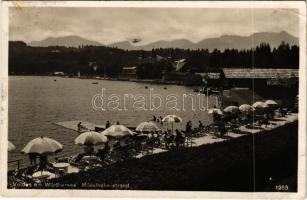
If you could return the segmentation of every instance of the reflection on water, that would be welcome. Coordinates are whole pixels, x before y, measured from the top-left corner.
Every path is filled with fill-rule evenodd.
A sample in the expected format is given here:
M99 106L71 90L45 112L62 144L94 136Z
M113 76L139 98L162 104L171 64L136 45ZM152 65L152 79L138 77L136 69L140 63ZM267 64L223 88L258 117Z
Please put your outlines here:
M92 84L93 80L85 79L31 76L9 76L9 140L16 145L17 150L9 153L9 160L19 159L23 159L23 166L28 164L27 156L20 153L21 149L25 146L28 141L42 135L53 138L61 142L64 146L63 152L58 156L69 156L83 151L82 147L75 145L74 140L78 133L53 124L57 122L75 120L80 120L92 122L98 124L105 124L108 119L112 123L119 122L126 125L135 126L141 122L151 120L153 115L162 117L168 114L176 114L183 118L183 122L175 126L184 130L185 125L188 120L192 120L193 125L197 126L199 120L208 123L212 120L207 112L196 109L196 111L191 111L192 102L187 99L185 103L185 111L171 111L164 109L160 109L157 111L136 111L132 109L132 99L127 101L127 111L101 111L92 109L92 97L96 94L101 93L102 88L106 88L106 95L115 94L121 95L122 94L143 94L148 97L150 87L155 93L160 94L164 98L170 94L174 94L178 96L185 94L194 94L193 89L188 87L171 85L159 85L129 82L100 80L94 80L99 84ZM178 105L182 105L182 99L179 97Z

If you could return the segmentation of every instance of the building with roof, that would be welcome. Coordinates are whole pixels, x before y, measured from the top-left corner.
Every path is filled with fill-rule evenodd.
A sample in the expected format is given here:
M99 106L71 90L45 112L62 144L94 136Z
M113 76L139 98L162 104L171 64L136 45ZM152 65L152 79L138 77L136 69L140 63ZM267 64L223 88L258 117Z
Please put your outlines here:
M221 74L221 79L225 79L229 87L245 87L252 88L263 87L271 85L280 85L287 84L287 80L292 80L293 83L298 82L299 72L298 74L298 69L282 69L260 68L223 68Z
M162 79L164 81L170 81L179 82L185 85L198 85L202 84L202 81L201 76L196 74L185 72L172 71L170 72L165 73Z
M220 81L223 81L224 86L227 88L248 88L252 90L258 94L262 97L266 99L272 99L281 100L285 104L292 104L293 97L294 97L298 94L298 90L299 74L298 69L282 69L260 68L223 68L221 72Z
M58 76L64 76L66 74L63 72L53 72L53 75Z
M133 66L134 67L123 67L120 75L120 78L127 79L135 79L137 78L137 74L136 73L137 67Z
M200 76L202 78L202 82L206 85L204 86L211 87L219 87L223 86L223 80L221 80L221 73L217 72L207 72L205 73L195 73L195 74Z
M298 77L298 69L282 69L262 68L223 68L222 70L225 77L225 78L230 79L242 79L247 78L252 79L265 79L280 78L285 79L293 77Z

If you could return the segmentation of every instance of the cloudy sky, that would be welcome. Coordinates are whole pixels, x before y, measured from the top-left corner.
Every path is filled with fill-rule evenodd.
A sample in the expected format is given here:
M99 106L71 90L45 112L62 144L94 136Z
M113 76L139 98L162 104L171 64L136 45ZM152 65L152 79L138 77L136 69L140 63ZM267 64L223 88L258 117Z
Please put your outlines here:
M76 35L105 44L121 41L131 40L134 38L142 38L141 44L147 43L159 40L171 40L184 38L196 42L206 38L214 37L218 37L225 34L246 36L256 32L276 32L285 31L297 37L299 32L298 29L298 17L296 10L276 9L255 9L254 12L250 9L243 9L191 8L87 8L68 8L55 7L51 8L10 8L9 29L9 34L10 40L21 40L28 42L40 40L50 37Z

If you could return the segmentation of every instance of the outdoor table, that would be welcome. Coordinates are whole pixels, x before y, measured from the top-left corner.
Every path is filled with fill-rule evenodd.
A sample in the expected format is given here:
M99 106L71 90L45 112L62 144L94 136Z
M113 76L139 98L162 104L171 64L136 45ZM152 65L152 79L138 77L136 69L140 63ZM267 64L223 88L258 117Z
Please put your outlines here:
M32 174L32 178L42 180L49 178L52 174L53 176L53 173L46 171L38 171Z
M61 169L65 169L63 170L67 171L67 167L68 168L70 164L68 163L63 163L65 162L61 163L55 163L52 165L56 168Z
M81 159L86 160L96 160L99 158L96 156L85 156Z
M69 166L67 172L68 174L77 173L80 171L79 168L73 166Z

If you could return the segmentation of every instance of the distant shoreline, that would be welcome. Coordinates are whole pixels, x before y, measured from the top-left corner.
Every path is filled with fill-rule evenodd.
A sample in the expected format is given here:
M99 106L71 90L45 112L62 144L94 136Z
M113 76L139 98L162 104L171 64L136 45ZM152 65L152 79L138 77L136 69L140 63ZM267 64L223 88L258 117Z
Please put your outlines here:
M184 84L184 82L182 81L167 81L160 79L138 79L120 78L113 78L107 77L107 78L96 76L80 76L82 77L75 76L71 76L63 75L65 76L55 75L44 75L26 74L12 74L7 76L18 76L43 76L47 77L64 78L76 78L80 79L99 80L118 81L124 81L141 83L156 84L176 85L188 86L192 86L190 85ZM196 86L201 86L199 85L193 85Z

